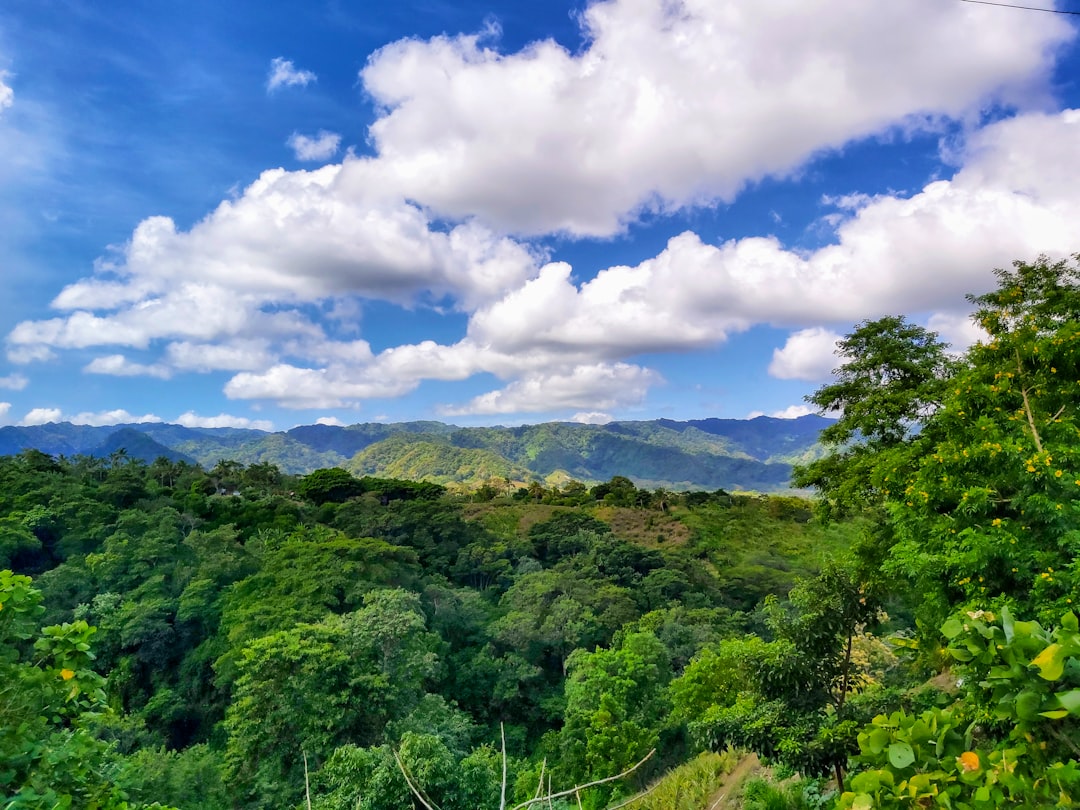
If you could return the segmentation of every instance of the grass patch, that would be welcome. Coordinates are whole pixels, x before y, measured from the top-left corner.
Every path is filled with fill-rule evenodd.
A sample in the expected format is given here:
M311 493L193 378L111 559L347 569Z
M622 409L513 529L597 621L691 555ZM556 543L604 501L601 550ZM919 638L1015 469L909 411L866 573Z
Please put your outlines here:
M612 806L618 806L625 803L627 810L703 810L708 807L707 800L714 794L724 781L726 776L734 770L739 761L740 755L732 750L721 754L706 752L671 771L663 777L645 794L628 802L625 798Z
M835 798L835 792L823 792L821 782L817 780L798 780L781 784L774 784L760 778L755 778L747 782L742 792L742 810L817 810L832 805Z

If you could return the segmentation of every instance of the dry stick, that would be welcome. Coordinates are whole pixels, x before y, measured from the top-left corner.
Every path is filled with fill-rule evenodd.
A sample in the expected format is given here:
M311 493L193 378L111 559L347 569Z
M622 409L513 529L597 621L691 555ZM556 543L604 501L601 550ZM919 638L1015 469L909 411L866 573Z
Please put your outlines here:
M409 788L427 810L441 810L438 806L428 800L413 783L397 751L393 749L393 754L396 762L406 781Z
M1080 758L1080 748L1067 736L1063 734L1051 725L1048 727L1051 733L1060 741L1064 743Z
M308 763L306 755L306 751L302 750L304 765L305 787L305 797L307 810L311 810L312 805L311 804L310 789L309 778Z
M644 798L654 791L661 783L660 781L656 781L652 786L621 803L612 807L607 808L607 810L618 810L627 806ZM676 796L676 804L679 796L677 789Z
M534 796L535 799L540 799L543 790L544 780L544 776L546 765L546 757L542 761L537 790Z
M500 810L505 810L506 804L507 772L507 764L506 745L504 724L500 721L502 763L502 778L501 787Z
M561 798L592 787L618 780L628 775L636 770L655 754L656 749L652 749L644 758L631 767L619 774L590 782L582 785L579 785L557 793L549 793L546 798L550 801L556 798ZM522 810L535 804L539 800L533 799L515 806L512 810Z
M1028 395L1028 389L1022 386L1021 390L1024 406L1030 429L1033 435L1036 446L1039 453L1043 453L1043 448L1036 426ZM1023 373L1021 360L1018 347L1016 352L1018 375L1022 375Z

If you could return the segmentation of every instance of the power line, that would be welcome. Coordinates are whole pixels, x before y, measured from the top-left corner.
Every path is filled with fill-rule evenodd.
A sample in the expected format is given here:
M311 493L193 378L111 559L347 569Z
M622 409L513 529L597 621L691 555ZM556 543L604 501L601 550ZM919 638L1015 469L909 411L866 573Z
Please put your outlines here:
M1080 11L1063 10L1040 7L1034 7L997 2L993 2L990 0L960 0L963 2L967 2L1009 8L1037 11L1046 13L1050 13L1080 16Z

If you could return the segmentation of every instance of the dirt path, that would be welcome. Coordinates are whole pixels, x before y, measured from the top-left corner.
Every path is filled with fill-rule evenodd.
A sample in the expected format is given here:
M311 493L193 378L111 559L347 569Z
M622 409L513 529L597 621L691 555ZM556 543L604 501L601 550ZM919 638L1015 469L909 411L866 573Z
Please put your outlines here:
M734 797L742 783L748 778L762 769L758 757L754 754L749 754L742 758L735 768L725 777L723 786L710 797L709 801L701 810L725 810L736 807Z

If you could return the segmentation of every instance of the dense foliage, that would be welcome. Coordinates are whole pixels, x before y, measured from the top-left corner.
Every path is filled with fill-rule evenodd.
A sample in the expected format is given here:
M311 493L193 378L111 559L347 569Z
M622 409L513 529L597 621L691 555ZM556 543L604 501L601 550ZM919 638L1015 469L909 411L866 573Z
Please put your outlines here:
M506 732L511 799L534 796L542 759L554 789L621 771L657 747L648 769L582 797L594 808L685 757L688 743L671 705L668 684L707 646L761 624L755 608L766 595L784 596L800 574L812 574L827 550L848 547L856 524L813 525L808 501L641 489L624 476L590 488L572 480L559 487L488 484L465 496L451 496L438 484L353 476L338 467L293 479L271 465L222 462L207 470L182 460L158 459L149 465L118 450L110 458L55 458L33 450L0 459L0 560L21 597L5 597L0 621L21 615L18 634L5 636L5 655L20 668L18 741L25 765L0 775L19 807L53 807L40 783L79 806L100 793L116 803L162 801L181 808L297 806L308 789L315 807L398 808L410 794L395 755L440 807L477 808L497 800L502 785L501 734ZM70 762L76 745L87 772L64 776L52 760ZM25 659L33 635L51 640L47 658ZM56 645L70 637L83 659L57 658ZM74 685L94 700L66 697Z
M0 569L0 654L0 776L5 808L76 806L122 808L157 801L183 808L506 808L565 791L564 807L609 808L702 750L749 749L801 782L746 787L745 807L1063 807L1080 805L1080 577L1080 262L1023 262L999 273L997 290L971 299L986 338L956 357L933 334L898 317L862 323L839 346L846 362L810 401L844 413L822 436L832 452L797 469L796 479L819 490L819 500L649 488L621 474L593 487L572 480L513 482L497 471L469 492L449 492L438 483L356 476L338 467L291 478L269 463L220 462L208 470L178 457L144 462L118 449L108 457L56 458L33 449L0 459ZM674 770L671 779L719 770L716 757Z
M838 451L798 473L804 482L818 484L831 510L863 508L877 515L877 530L861 556L906 586L916 617L916 642L923 663L936 668L954 661L961 692L920 714L895 704L858 735L860 772L842 803L855 808L928 805L960 807L1075 806L1080 800L1076 717L1080 715L1080 651L1074 602L1080 598L1077 565L1080 528L1080 255L1070 260L1016 262L1012 270L997 270L998 289L969 299L985 337L958 360L949 360L935 336L895 318L861 325L841 346L852 361L812 400L822 408L842 404L845 411L831 437Z

